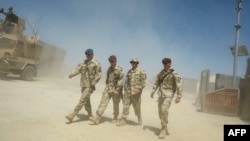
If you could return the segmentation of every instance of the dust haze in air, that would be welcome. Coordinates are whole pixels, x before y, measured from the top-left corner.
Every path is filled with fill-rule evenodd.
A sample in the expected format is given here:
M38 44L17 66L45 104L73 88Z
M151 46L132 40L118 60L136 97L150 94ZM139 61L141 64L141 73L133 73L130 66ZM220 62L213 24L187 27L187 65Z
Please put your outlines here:
M107 60L110 55L116 55L118 59L118 64L123 67L125 72L131 67L129 62L132 57L137 57L140 62L139 66L145 69L149 79L155 76L162 68L161 59L169 56L172 60L172 67L179 72L182 77L199 79L202 70L207 69L211 69L211 76L220 73L231 75L233 71L233 57L228 46L234 45L235 41L235 26L237 17L235 9L236 5L235 1L231 1L219 2L215 0L201 2L195 0L192 2L181 0L176 1L150 0L143 1L125 0L118 0L98 1L100 0L84 1L74 0L69 2L56 0L50 4L46 1L42 1L32 2L27 0L20 2L15 0L2 3L4 7L13 6L15 11L23 15L33 24L40 21L38 33L41 40L52 44L66 50L66 55L63 63L71 70L81 61L85 58L84 51L89 48L94 49L95 58L99 60L104 71L109 65ZM248 20L250 7L249 0L242 3L243 8L241 16L240 44L250 44L249 39L250 24ZM244 76L246 65L246 57L238 57L238 76ZM26 32L31 33L28 27Z

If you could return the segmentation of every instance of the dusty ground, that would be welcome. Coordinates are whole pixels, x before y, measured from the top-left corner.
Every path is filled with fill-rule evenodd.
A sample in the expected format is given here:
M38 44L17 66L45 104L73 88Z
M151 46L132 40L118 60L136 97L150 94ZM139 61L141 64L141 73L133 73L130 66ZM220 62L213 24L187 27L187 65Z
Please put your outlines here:
M122 127L118 127L114 124L110 122L112 119L112 101L108 106L99 125L92 125L87 119L85 109L81 110L73 123L68 124L65 118L65 115L72 112L80 97L79 76L69 80L66 75L60 78L36 78L35 81L23 81L12 77L4 80L0 80L0 141L87 141L133 141L148 141L159 140L158 136L160 124L157 113L157 105L156 98L152 99L150 97L151 86L147 86L144 91L142 98L142 103L143 125L139 126L135 124L137 120L131 107L128 119L128 124ZM180 104L173 104L170 110L169 125L169 129L170 135L164 140L173 141L223 141L223 124L249 124L239 119L239 117L230 117L199 112L196 111L196 107L192 105L195 99L195 95L184 93ZM102 82L97 85L97 89L93 94L91 98L93 114L95 112L99 104L104 86ZM122 109L122 102L120 105L120 109Z

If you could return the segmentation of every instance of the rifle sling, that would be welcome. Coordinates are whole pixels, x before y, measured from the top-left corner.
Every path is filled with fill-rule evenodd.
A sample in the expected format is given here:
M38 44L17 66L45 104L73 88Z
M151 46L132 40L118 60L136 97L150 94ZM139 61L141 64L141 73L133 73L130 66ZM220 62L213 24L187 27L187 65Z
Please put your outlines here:
M170 72L164 75L164 77L163 77L158 85L162 85L161 84L166 77L175 70L171 70Z

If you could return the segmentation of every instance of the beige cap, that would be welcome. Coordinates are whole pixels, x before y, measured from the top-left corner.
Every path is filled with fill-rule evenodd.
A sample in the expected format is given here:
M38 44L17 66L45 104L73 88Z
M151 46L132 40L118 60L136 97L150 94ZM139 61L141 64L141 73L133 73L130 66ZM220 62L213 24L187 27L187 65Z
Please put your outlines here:
M139 63L138 59L134 57L133 57L130 62L130 63L134 62Z

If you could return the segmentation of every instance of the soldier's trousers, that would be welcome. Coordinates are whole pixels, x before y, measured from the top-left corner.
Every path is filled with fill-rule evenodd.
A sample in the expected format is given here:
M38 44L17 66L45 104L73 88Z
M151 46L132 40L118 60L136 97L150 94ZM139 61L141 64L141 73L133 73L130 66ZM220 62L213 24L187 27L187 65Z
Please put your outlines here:
M159 117L161 121L161 125L164 126L168 124L168 121L169 109L171 105L171 102L173 98L169 97L159 97L158 104L158 111Z
M139 117L141 117L141 94L131 95L126 95L128 94L124 95L123 100L123 111L121 117L126 119L129 114L129 109L131 105L132 104L134 111L135 115Z
M119 114L119 109L120 95L113 95L113 93L108 93L108 91L106 90L104 90L101 101L100 102L98 109L96 112L96 113L98 116L102 116L111 98L112 98L113 102L113 113L114 117L117 117Z
M74 110L74 111L78 113L82 108L84 105L86 112L87 110L88 116L92 116L92 111L90 99L91 94L93 91L93 89L89 87L82 87L81 90L82 95L79 101Z

